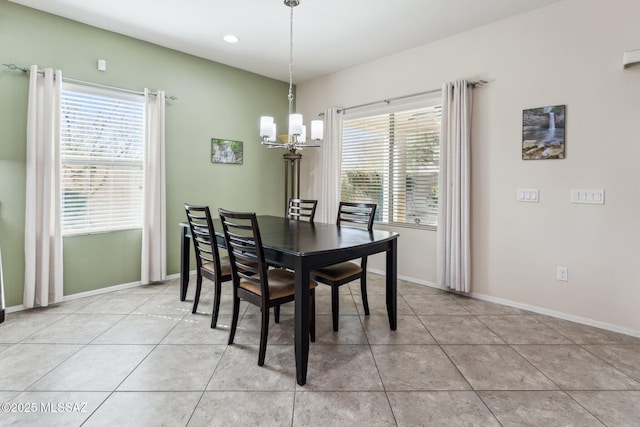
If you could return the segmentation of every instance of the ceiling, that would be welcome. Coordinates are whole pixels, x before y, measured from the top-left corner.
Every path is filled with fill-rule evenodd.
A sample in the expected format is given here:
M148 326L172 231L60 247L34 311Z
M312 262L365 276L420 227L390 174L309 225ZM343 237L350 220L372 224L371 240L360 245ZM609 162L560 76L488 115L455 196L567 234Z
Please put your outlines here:
M108 0L8 0L16 3L166 47L283 81L288 81L289 31L289 8L280 0ZM302 0L294 10L294 82L299 83L421 45L560 1L556 0ZM241 39L238 44L228 44L221 39L230 32ZM108 59L108 53L99 53Z

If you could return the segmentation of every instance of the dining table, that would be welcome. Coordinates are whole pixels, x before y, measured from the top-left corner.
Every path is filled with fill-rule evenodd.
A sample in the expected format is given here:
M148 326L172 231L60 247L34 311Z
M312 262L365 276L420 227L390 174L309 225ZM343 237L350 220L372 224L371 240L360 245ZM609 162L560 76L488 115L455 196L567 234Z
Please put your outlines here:
M289 269L295 272L295 295L294 306L295 316L294 341L297 383L302 386L306 383L309 354L309 286L310 274L314 269L379 253L386 253L386 307L390 329L395 331L397 327L397 247L398 233L384 230L368 230L360 228L334 224L301 221L270 215L257 216L266 261L270 265ZM191 232L188 223L180 223L181 237L180 300L185 301L189 281ZM218 247L226 247L220 219L213 219Z

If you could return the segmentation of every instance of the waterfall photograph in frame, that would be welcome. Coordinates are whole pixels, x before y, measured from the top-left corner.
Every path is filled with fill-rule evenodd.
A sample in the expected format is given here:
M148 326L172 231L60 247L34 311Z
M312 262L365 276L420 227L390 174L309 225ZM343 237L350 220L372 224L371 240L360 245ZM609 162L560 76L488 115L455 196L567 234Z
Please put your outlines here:
M556 105L523 110L522 133L522 160L528 160L561 159L565 159L565 105Z
M243 164L243 142L239 141L224 139L212 138L211 143L211 163L236 164Z

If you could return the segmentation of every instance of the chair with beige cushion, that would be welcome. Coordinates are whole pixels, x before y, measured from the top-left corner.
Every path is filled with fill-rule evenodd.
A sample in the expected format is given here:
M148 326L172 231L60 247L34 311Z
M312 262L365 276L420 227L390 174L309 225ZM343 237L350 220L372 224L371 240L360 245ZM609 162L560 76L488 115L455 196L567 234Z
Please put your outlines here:
M197 206L185 204L185 208L192 236L196 256L197 270L197 282L192 313L196 313L201 291L203 276L214 282L214 295L211 328L216 327L220 303L222 282L230 281L232 278L231 271L231 267L228 256L220 257L216 241L215 232L209 208L206 206Z
M333 330L338 332L339 300L339 287L360 278L361 292L365 315L369 315L369 311L366 287L366 275L367 257L362 257L360 264L350 261L332 265L311 271L311 277L317 281L331 286L332 314ZM340 202L338 211L337 222L338 226L352 226L365 228L369 231L373 231L372 230L377 204L360 203Z
M269 322L269 311L271 307L275 307L294 300L295 294L295 273L285 269L269 269L265 259L259 227L255 213L244 213L227 211L223 209L219 210L230 260L233 280L233 313L228 344L233 344L239 313L241 299L260 307L262 316L258 365L263 366L265 359ZM315 288L318 284L310 279L310 340L315 342Z

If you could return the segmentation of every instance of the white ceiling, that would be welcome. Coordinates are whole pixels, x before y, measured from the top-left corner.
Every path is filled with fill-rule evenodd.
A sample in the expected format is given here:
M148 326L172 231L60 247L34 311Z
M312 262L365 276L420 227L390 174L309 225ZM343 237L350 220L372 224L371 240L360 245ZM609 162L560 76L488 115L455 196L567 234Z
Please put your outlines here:
M288 81L289 29L289 8L280 0L37 0L9 0L16 3L204 58L283 81ZM560 1L556 0L301 0L299 6L294 9L294 81L298 83L421 45ZM231 32L241 39L238 44L226 44L221 37ZM108 58L108 53L95 52Z

